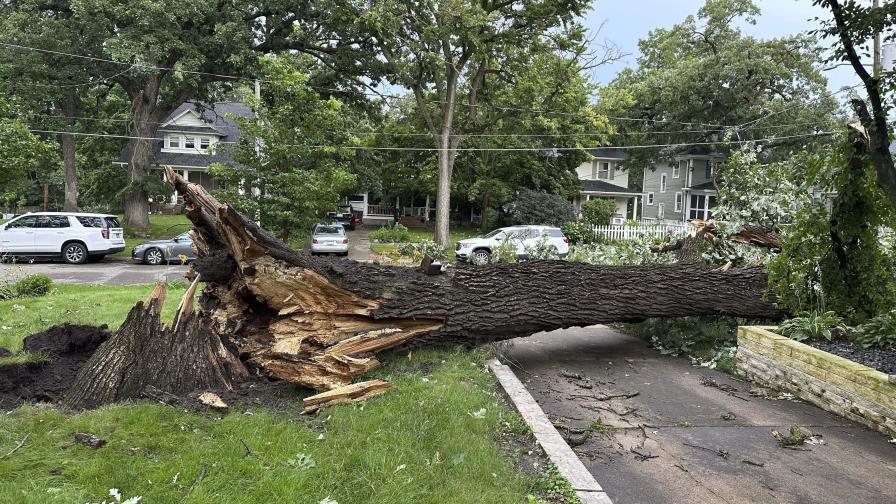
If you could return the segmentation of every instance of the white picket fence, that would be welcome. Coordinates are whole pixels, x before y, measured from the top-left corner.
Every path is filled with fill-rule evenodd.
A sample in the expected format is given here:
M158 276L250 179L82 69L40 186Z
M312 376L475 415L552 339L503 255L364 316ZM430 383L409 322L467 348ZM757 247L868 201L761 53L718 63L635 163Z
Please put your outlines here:
M612 240L632 240L647 236L652 237L668 236L673 237L680 237L686 235L692 228L684 223L681 224L651 224L635 226L594 226L594 232Z

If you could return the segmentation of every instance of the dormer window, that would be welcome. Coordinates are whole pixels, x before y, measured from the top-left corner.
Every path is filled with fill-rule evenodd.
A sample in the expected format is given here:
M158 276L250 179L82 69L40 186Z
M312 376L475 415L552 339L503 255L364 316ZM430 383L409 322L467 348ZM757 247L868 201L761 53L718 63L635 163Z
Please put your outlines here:
M175 135L171 135L167 136L167 144L168 142L167 148L171 148L175 149L180 148L180 137Z
M204 137L199 139L199 149L203 151L207 151L210 146L210 138Z
M195 149L196 145L195 138L190 136L186 136L188 137L185 137L184 148L187 149Z
M605 180L610 179L610 162L599 162L599 168L597 174L597 178L601 180Z

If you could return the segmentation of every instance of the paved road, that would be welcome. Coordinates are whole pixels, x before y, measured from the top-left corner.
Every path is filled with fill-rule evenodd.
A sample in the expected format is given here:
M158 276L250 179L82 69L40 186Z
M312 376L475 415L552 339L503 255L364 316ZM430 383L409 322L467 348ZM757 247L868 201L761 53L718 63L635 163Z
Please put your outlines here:
M611 428L573 448L616 504L789 502L796 503L873 503L896 502L896 449L884 436L805 403L750 396L750 384L734 380L723 373L691 366L686 359L661 356L641 340L604 326L541 333L502 344L503 351L524 383L561 432L564 427L586 427L599 418ZM793 422L823 436L824 444L805 447L806 452L781 448L771 436L772 429L786 433ZM578 373L590 379L590 383L567 377ZM732 387L732 396L718 387ZM721 418L728 413L735 414L731 420ZM633 397L607 397L620 394L629 395Z
M57 261L40 260L30 264L20 263L13 265L0 264L0 280L17 277L28 274L45 274L56 282L67 283L125 285L154 283L161 280L169 282L185 280L184 275L190 267L177 264L156 266L136 264L126 257L108 256L102 262L79 265L70 265ZM359 228L349 233L350 246L348 258L360 261L369 261L371 257L368 230L364 228Z
M177 281L185 281L184 275L190 267L181 265L159 266L154 266L135 264L127 258L107 257L101 262L78 265L71 265L56 261L42 261L29 264L0 265L0 279L22 276L28 274L45 274L56 282L65 283L122 285L154 283L161 280L170 282Z

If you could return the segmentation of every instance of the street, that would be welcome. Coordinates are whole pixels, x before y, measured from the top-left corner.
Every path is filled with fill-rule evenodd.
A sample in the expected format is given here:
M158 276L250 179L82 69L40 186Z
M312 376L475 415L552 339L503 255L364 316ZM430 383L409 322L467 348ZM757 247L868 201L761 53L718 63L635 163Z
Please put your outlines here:
M716 370L692 366L686 358L661 355L640 339L603 325L541 333L500 344L505 358L549 417L615 504L681 503L786 502L840 503L845 502L891 502L896 492L896 451L883 435L803 402L751 394L751 385ZM773 429L786 434L794 423L816 434L814 444L786 450L772 436ZM590 427L594 432L586 439L571 433Z
M147 284L163 281L168 282L185 281L184 275L190 267L174 263L168 265L152 266L134 263L128 258L110 256L99 262L76 265L66 264L58 260L54 261L45 260L28 263L4 264L0 265L0 281L12 279L31 274L45 274L55 282L63 283L120 285Z

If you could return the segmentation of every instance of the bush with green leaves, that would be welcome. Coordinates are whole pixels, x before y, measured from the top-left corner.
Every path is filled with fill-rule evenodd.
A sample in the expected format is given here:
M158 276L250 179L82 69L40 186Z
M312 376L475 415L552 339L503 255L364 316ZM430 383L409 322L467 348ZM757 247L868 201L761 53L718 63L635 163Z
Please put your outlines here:
M581 213L582 220L586 225L595 226L605 226L610 224L612 217L616 211L616 204L614 200L603 198L598 198L583 202Z
M40 297L49 293L53 284L52 280L47 275L37 274L33 274L20 278L14 285L12 289L16 297Z
M580 221L570 221L562 226L561 229L563 233L569 240L571 244L589 244L598 241L598 236L594 231L592 227L587 225Z
M642 237L632 240L623 240L605 243L596 243L572 246L567 260L575 262L582 262L591 264L614 265L663 264L670 264L677 261L676 254L669 252L653 252L653 248L669 243L672 238L664 237Z
M830 341L836 336L845 332L847 328L842 318L832 311L820 312L816 311L786 320L778 328L777 332L782 335L800 342L824 339Z
M559 227L575 219L575 209L568 199L560 195L539 191L535 191L525 188L520 190L515 201L510 206L510 220L513 225L550 225Z
M399 223L397 223L391 226L385 226L371 232L369 234L370 239L375 242L384 243L406 243L411 241L411 235L407 227Z
M555 245L553 245L547 235L543 235L533 244L524 244L524 254L528 260L555 260L559 259L559 254Z
M893 310L877 316L860 325L856 330L853 339L855 342L865 348L876 347L890 349L896 349L896 310Z
M676 355L685 354L692 358L696 364L729 372L734 372L734 359L731 348L736 346L736 334L738 326L748 322L743 319L727 317L701 316L699 317L664 318L649 319L641 322L625 324L626 331L649 341L651 345L663 354Z
M425 241L414 243L402 243L397 246L397 252L402 256L417 256L424 257L428 256L437 261L443 261L448 259L448 252L446 248L440 246L430 239Z

